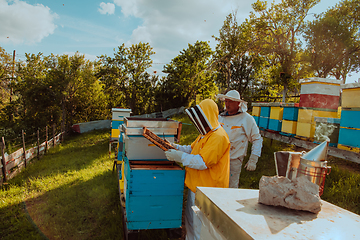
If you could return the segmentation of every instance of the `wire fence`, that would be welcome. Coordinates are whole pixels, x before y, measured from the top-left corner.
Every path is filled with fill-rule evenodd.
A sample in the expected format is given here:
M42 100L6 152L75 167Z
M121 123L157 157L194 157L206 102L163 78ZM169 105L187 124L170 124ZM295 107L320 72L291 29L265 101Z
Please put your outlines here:
M0 146L1 146L0 165L0 184L7 181L15 176L20 172L22 168L26 167L31 160L35 158L40 159L40 156L46 154L48 149L55 146L59 144L63 141L64 136L65 132L56 133L56 128L54 124L52 128L50 128L47 126L43 129L39 129L34 133L27 133L24 131L22 131L21 136L16 137L5 141L5 137L2 136Z

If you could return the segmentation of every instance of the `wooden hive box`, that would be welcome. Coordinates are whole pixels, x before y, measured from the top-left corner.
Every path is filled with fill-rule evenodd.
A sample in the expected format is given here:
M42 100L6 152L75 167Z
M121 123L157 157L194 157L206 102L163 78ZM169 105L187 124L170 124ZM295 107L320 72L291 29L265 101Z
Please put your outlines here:
M353 151L351 148L355 148L355 150L356 152L356 149L360 149L360 136L359 138L360 133L360 129L356 129L340 127L338 143L343 146L346 147L350 148L349 150Z
M125 116L126 117L130 117L131 109L117 108L112 108L112 112L111 131L111 139L113 139L117 140L119 137L120 132L119 127L122 123L123 124Z
M340 125L338 144L338 148L356 152L360 152L360 136L359 138L360 130L360 108L342 108L341 114Z
M283 106L282 108L281 103L277 102L278 103L270 103L270 119L282 120L283 116Z
M260 106L253 106L252 111L252 116L258 116L259 118L260 114L261 108Z
M282 118L283 120L292 121L297 121L298 117L299 105L298 103L281 103L281 105L283 108L283 114Z
M349 84L342 84L341 87L342 91L341 102L341 107L344 108L360 108L360 83L351 83Z
M303 138L307 140L313 141L314 137L315 129L315 124L311 123L297 122L296 135L298 137Z
M312 77L312 78L301 79L300 82L301 86L299 107L318 108L337 109L339 105L340 95L340 80L323 78Z
M286 134L284 135L290 135L292 136L296 134L297 122L297 121L282 120L282 125L281 132L284 133Z
M272 119L270 117L269 122L268 129L276 132L280 132L282 128L282 120Z
M315 123L314 119L315 117L332 118L337 118L338 116L338 114L337 109L325 109L307 108L299 107L298 117L297 121L299 122L308 123Z
M259 128L267 130L265 129L268 129L269 125L269 118L267 117L261 117L260 115L259 120Z
M180 228L182 224L182 216L183 196L185 171L174 162L164 161L157 162L153 161L130 161L125 158L125 192L125 198L127 222L126 223L129 230Z
M259 125L259 118L261 117L257 116L253 116L254 119L257 125L258 127Z
M360 129L360 108L353 108L349 109L342 109L340 123L340 127Z

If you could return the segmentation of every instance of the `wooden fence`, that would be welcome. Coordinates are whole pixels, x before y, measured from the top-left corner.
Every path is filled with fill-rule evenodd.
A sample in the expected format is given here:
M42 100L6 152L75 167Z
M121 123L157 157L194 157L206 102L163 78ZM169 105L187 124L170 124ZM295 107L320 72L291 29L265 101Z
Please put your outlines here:
M27 164L34 158L40 158L40 155L44 155L48 149L57 145L63 140L64 132L61 132L55 135L55 126L53 129L52 138L48 139L48 129L46 126L46 134L44 142L40 143L40 138L39 129L35 135L36 137L36 143L31 143L27 150L25 139L25 134L22 130L22 147L18 149L10 154L6 154L6 146L4 137L1 138L1 142L0 144L1 148L1 152L0 159L1 157L0 168L0 185L5 182L17 175L24 167L26 168Z

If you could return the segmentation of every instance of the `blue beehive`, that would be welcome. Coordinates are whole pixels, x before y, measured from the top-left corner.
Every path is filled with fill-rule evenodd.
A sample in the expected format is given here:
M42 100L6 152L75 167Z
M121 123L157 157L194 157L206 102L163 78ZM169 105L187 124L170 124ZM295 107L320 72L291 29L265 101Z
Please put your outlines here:
M341 127L340 126L338 143L345 146L357 148L360 148L360 140L359 136L360 132L360 129L356 129L344 128Z
M259 117L259 128L264 129L268 129L269 123L269 118L267 117Z
M182 208L185 171L173 162L165 161L161 163L151 161L146 163L138 161L129 162L126 158L125 163L126 193L126 204L127 226L128 230L151 229L176 228L180 228L182 223Z
M360 129L360 120L359 122L360 116L360 109L356 108L352 109L342 109L341 114L340 127L353 128Z
M346 109L342 109L341 114L340 127L339 134L339 138L338 143L342 146L340 147L345 147L360 148L360 138L358 137L360 133L360 109L358 108L350 108Z
M259 117L257 116L253 116L253 118L254 118L257 125L258 127L259 125Z
M269 120L268 129L273 131L280 132L282 127L282 120L270 119Z
M143 127L145 127L153 133L160 137L172 142L179 137L181 127L179 122L168 119L154 119L125 117L124 124L120 126L121 133L119 143L123 142L122 154L119 152L122 157L123 169L123 174L119 174L123 179L123 191L120 191L125 200L124 218L126 229L130 231L135 230L176 228L180 228L182 224L182 211L185 170L175 163L167 160L163 150L155 145L143 136Z
M283 120L293 121L297 121L298 119L298 111L299 109L298 104L294 103L282 103L283 108L284 106L283 113Z
M269 119L270 115L270 108L271 110L270 106L261 106L261 110L260 115L262 117L268 117Z

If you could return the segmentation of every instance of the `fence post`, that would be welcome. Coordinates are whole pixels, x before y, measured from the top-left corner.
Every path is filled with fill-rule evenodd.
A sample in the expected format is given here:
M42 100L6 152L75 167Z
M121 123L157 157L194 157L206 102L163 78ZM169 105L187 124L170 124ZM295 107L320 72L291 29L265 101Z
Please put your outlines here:
M22 134L23 146L23 151L25 163L25 169L27 165L26 156L25 142L24 135L24 130L22 130Z
M5 152L5 141L3 136L2 138L2 142L1 146L2 158L1 162L3 166L2 169L4 183L5 182L7 181L6 168Z
M37 154L37 158L40 159L40 148L39 133L39 128L37 131L37 145L38 149Z
M47 153L48 143L48 126L46 126L46 134L45 147L45 155Z
M53 124L53 147L55 147L55 124Z

